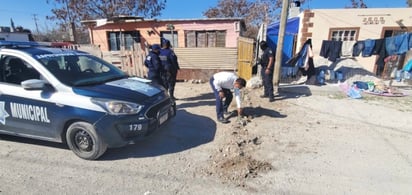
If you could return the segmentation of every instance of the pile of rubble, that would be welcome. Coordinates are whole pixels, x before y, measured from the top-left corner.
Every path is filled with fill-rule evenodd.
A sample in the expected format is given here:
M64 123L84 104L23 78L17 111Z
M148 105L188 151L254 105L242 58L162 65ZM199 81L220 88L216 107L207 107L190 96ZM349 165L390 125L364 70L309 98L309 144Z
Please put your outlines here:
M235 117L235 123L232 122L229 131L225 131L223 136L224 140L220 145L219 149L210 156L210 161L209 166L202 171L207 174L219 177L223 183L233 183L239 186L246 187L245 183L248 179L257 177L259 173L268 171L273 169L272 165L267 162L255 159L253 156L254 151L259 149L259 145L262 143L260 137L255 135L248 130L248 125L254 121L252 116ZM244 93L243 98L245 105L251 105L252 103L248 94Z

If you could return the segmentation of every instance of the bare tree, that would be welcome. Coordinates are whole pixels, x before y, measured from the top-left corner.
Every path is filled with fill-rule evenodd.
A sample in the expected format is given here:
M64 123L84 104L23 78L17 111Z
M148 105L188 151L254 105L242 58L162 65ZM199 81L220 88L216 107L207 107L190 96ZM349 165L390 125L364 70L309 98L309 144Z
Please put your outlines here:
M76 27L80 27L80 20L86 20L104 18L110 18L121 15L140 16L152 18L160 15L161 10L165 9L166 0L46 0L48 4L53 4L54 8L50 11L54 14L46 18L55 22L64 31L69 31Z
M94 19L103 18L110 18L114 16L125 15L142 16L152 18L160 15L161 10L165 9L166 0L47 0L47 3L52 4L56 7L52 9L53 16L49 16L49 19L54 19L61 20L65 22L70 21L70 22L78 20Z
M260 24L265 23L270 23L279 20L282 2L282 0L219 0L217 5L203 12L203 15L209 18L228 17L239 17L245 20L247 30L245 36L251 37L255 37L257 33ZM300 0L299 3L303 4L305 0Z
M367 6L364 2L363 0L358 0L360 1L356 0L351 0L351 4L353 4L349 7L347 8L367 8Z

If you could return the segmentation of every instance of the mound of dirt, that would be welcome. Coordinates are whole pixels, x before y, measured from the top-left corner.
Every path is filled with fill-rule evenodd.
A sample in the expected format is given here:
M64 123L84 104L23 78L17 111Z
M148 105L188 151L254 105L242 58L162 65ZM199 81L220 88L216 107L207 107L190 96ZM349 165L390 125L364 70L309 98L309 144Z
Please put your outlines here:
M244 126L237 124L232 126L232 130L231 135L225 136L226 138L225 142L219 148L219 150L210 156L210 165L207 169L206 173L210 175L217 175L224 183L231 182L240 186L244 186L246 179L255 178L259 173L268 171L273 169L273 166L267 162L255 159L252 155L261 143L261 140L257 137L249 134L248 130Z
M247 126L248 123L252 122L253 117L243 116L244 117L235 119L237 123L232 123L228 131L225 131L225 135L223 135L224 141L220 143L219 149L210 156L208 167L202 171L209 175L214 175L220 178L223 183L233 183L239 186L245 187L245 182L249 179L257 177L260 173L264 173L274 168L270 163L260 160L254 158L252 154L259 149L259 146L262 142L260 138L248 131ZM243 98L245 105L252 105L248 94L244 92L244 98Z

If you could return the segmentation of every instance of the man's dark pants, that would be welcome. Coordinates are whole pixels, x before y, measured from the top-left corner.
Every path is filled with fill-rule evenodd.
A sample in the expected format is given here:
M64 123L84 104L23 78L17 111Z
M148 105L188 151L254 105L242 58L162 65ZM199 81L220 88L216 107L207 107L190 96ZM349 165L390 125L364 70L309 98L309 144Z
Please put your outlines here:
M174 94L176 82L177 72L172 72L169 77L168 80L168 84L167 82L169 94L171 97L174 97Z
M262 81L263 79L264 92L264 96L271 98L274 98L273 79L273 70L271 70L269 74L266 74L265 69L266 71L266 67L263 67L261 71Z
M216 100L216 107L217 119L225 117L223 116L224 112L227 111L228 107L230 104L233 98L233 95L230 89L224 89L223 87L222 91L224 92L225 96L225 101L223 102L221 97L219 95L219 91L217 91L213 84L214 79L212 76L210 79L210 84L215 96Z

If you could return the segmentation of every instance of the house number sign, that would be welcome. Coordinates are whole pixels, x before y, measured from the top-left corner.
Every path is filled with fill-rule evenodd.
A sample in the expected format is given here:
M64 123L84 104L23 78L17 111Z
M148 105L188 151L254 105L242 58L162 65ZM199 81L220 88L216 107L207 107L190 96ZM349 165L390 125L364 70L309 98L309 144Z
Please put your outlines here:
M365 25L371 25L384 24L385 22L385 21L384 17L364 17L362 23Z

